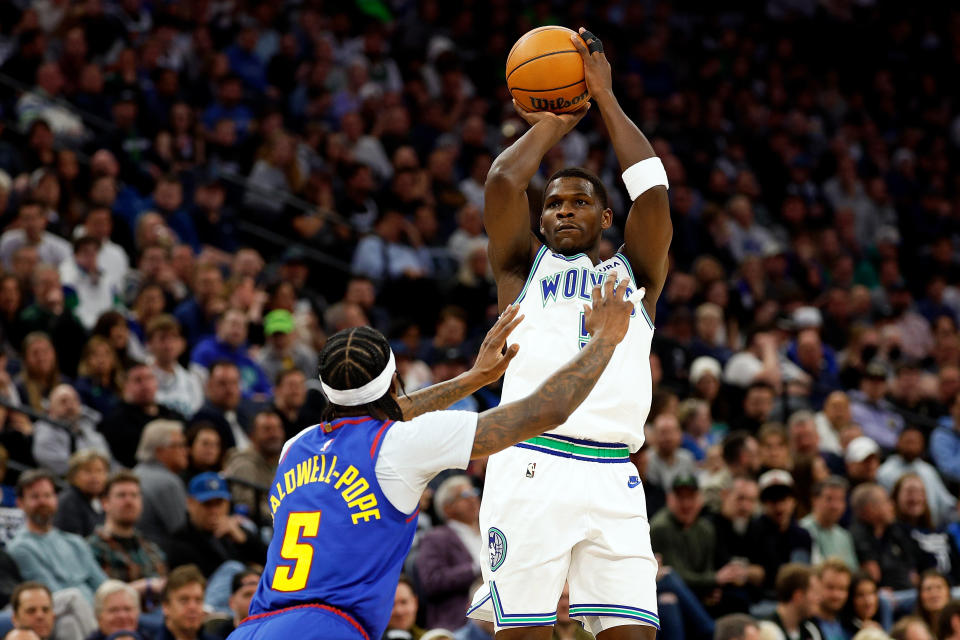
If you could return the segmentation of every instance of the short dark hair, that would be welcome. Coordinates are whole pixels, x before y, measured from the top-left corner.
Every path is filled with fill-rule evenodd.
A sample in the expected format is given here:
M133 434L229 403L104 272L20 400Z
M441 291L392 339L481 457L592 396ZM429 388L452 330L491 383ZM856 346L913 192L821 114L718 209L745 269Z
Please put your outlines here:
M841 476L836 475L832 475L825 479L814 484L812 491L812 497L820 497L826 489L841 489L846 493L849 489L849 482Z
M140 480L138 475L129 469L122 469L110 475L104 487L103 495L107 496L114 485L125 483L133 483L140 486Z
M19 600L22 594L27 591L34 590L41 590L46 592L51 599L52 604L52 591L44 584L37 581L27 581L19 584L15 587L11 595L10 601L14 615L18 611L20 604Z
M26 490L38 482L45 480L49 481L56 491L56 479L53 473L48 470L43 468L29 470L21 474L16 484L15 491L16 497L22 499Z
M552 182L558 179L570 177L583 179L589 182L593 185L594 193L602 209L608 208L608 194L606 188L598 176L592 172L586 169L578 167L568 167L557 171L549 178L544 187L543 196L543 200L546 201L546 194Z
M741 613L735 613L726 615L718 619L715 624L715 629L713 640L741 640L745 635L746 629L751 626L758 626L758 622L749 615Z
M151 319L148 323L146 329L146 337L149 342L156 334L163 333L173 333L178 336L182 336L180 324L175 317L169 314L161 314Z
M228 360L224 359L220 359L213 362L208 369L209 375L208 377L212 378L216 369L218 368L227 367L239 370L238 366L235 362Z
M776 396L776 392L773 386L768 383L761 381L755 381L750 384L746 389L744 396L745 397L752 391L757 389L769 391L772 395Z
M248 567L240 571L234 575L231 581L231 593L235 593L242 588L244 579L250 576L255 576L259 579L261 574L260 572Z
M194 563L177 567L168 575L166 584L162 592L162 602L168 603L173 592L193 583L199 583L205 590L207 582L202 573Z
M722 443L722 455L724 462L728 465L736 464L746 446L748 439L752 437L746 430L738 430L730 433L725 437Z
M83 235L73 240L73 249L74 253L77 253L89 244L99 250L101 244L98 239L88 235Z
M299 373L299 374L303 375L303 372L299 369L294 367L290 367L282 370L276 375L274 385L275 388L280 386L285 379L290 375Z
M809 587L810 581L814 571L811 567L797 563L789 563L780 567L776 575L775 584L775 590L777 602L782 603L789 602L797 591L806 591Z

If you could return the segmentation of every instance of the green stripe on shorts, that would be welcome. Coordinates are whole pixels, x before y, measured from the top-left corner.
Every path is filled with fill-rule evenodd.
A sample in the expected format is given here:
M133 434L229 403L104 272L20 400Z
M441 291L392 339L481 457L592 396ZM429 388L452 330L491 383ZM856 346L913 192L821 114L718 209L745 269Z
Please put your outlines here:
M526 441L528 444L580 456L598 459L610 459L625 458L629 457L629 449L627 446L617 447L598 447L580 444L552 438L548 436L537 436Z

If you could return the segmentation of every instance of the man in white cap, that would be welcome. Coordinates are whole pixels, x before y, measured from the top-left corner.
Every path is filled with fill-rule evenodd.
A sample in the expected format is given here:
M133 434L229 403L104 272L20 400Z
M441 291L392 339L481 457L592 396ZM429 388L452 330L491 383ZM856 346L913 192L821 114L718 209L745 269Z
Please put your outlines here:
M847 476L853 486L866 482L875 482L880 464L880 449L876 442L867 436L859 436L850 442L847 446L844 456L847 469Z
M773 469L761 475L758 482L763 513L758 522L757 529L757 541L755 555L752 560L765 568L764 588L771 596L778 567L790 562L810 563L812 543L809 533L798 525L794 517L796 505L794 480L788 471L780 469Z
M888 451L895 448L898 436L904 425L904 419L885 398L887 390L887 369L882 363L874 361L868 364L860 384L860 389L850 392L852 420L861 426L865 435L870 437L883 449Z

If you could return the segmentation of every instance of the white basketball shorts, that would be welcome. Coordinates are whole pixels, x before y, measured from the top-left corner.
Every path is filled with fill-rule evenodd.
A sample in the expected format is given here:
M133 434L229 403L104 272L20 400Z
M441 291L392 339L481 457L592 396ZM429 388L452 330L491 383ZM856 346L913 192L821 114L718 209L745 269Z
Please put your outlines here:
M594 635L605 629L626 624L658 626L656 580L658 566L652 550L643 489L626 445L602 443L544 434L495 454L489 460L480 515L481 530L488 540L488 552L483 568L484 585L474 596L468 616L494 622L497 629L527 626L552 626L556 621L556 609L565 581L570 583L570 615Z

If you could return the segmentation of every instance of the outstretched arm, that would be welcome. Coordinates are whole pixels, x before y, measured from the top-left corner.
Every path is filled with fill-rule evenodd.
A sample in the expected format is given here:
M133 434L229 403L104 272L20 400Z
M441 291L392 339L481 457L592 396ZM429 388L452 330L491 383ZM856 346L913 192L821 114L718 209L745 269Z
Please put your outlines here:
M534 255L540 244L530 228L529 207L526 191L530 181L538 170L544 155L583 118L590 105L574 113L557 115L550 112L527 112L514 102L517 112L532 126L525 134L497 157L488 173L484 189L484 224L489 238L488 255L498 287L499 308L503 309L519 295L527 276Z
M535 392L524 398L483 412L479 416L471 458L483 457L549 430L563 423L588 395L605 369L617 345L625 335L634 304L624 299L627 283L625 279L614 289L615 275L611 274L605 281L603 294L598 286L593 289L592 305L585 305L585 322L592 339L573 359L543 382Z
M522 321L523 317L518 315L519 307L514 304L507 308L487 334L479 350L477 358L472 368L464 373L452 379L397 398L404 420L408 421L427 412L445 409L451 405L485 386L494 382L502 376L509 363L519 350L519 346L515 344L504 351L506 339L516 326Z
M630 263L639 286L645 287L647 291L644 301L648 314L653 319L657 300L662 290L668 270L668 251L673 232L666 186L655 186L640 194L633 203L627 218L624 231L625 241L623 252ZM599 109L623 172L639 162L657 156L648 140L624 112L613 93L611 68L602 50L590 53L580 37L571 36L571 40L580 52L584 62L586 84ZM580 32L590 41L590 35L581 28Z

